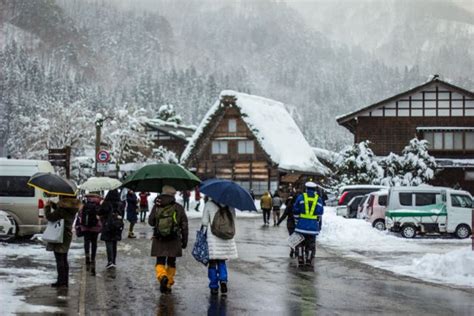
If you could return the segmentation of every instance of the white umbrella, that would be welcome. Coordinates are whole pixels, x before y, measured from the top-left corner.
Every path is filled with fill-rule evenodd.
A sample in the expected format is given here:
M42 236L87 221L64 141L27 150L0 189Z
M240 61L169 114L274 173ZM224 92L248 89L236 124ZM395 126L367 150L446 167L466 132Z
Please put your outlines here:
M92 177L87 180L87 181L83 183L80 187L82 190L86 190L90 192L95 192L107 190L111 190L116 189L122 185L122 184L119 180L107 177Z

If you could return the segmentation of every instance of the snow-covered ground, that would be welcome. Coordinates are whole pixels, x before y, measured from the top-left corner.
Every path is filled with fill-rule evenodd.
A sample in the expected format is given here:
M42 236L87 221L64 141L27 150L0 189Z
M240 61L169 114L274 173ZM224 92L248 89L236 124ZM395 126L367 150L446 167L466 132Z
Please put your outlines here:
M433 282L450 284L465 287L474 287L474 253L471 249L471 239L460 240L452 238L430 237L418 237L414 239L405 239L393 233L378 231L371 227L370 223L356 219L348 219L336 216L335 208L326 207L323 219L322 231L318 239L323 245L335 250L344 256L361 261L370 265L397 273Z
M54 256L52 252L47 252L44 245L28 243L24 244L0 243L0 297L1 315L9 315L19 313L57 313L62 311L57 307L33 305L24 302L24 297L15 293L19 290L33 286L50 284L56 281L56 269ZM82 250L79 244L73 244L69 256L69 262L82 254Z

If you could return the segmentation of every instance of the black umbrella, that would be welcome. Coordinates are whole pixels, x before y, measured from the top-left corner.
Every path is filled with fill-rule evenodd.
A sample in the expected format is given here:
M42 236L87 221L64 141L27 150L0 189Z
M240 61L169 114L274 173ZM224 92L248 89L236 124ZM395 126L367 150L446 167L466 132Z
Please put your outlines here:
M39 172L33 175L29 180L27 184L45 192L52 195L76 196L77 189L76 185L72 182L57 175L52 173Z

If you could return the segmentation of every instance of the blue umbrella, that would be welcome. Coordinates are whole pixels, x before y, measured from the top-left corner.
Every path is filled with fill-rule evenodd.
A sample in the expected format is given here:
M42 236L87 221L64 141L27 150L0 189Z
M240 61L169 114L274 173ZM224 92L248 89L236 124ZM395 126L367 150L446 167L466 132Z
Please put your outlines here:
M210 197L215 201L219 203L223 204L242 210L257 211L253 200L249 192L234 182L233 181L218 179L211 179L205 181L201 183L199 191Z

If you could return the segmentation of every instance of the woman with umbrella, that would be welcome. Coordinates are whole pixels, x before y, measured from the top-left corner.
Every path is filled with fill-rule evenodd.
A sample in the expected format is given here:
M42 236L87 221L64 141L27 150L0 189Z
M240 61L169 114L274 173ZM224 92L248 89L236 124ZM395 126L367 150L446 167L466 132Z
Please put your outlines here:
M207 239L209 255L209 264L208 268L209 286L212 295L217 295L220 288L222 294L226 294L228 290L227 286L228 278L228 274L226 260L232 259L236 259L238 256L236 244L234 239L235 233L235 208L242 210L256 210L254 202L249 192L232 181L215 179L211 179L202 183L201 188L201 192L207 195L208 199L204 207L202 222L202 229L207 231Z
M63 242L59 243L48 243L46 250L54 252L58 275L57 282L53 283L51 287L62 288L67 288L69 279L68 253L73 235L72 228L75 217L81 205L80 201L76 197L77 187L69 181L55 174L47 173L37 173L30 178L28 185L35 187L51 195L59 195L59 200L57 204L50 201L47 202L45 208L45 216L48 221L53 222L64 220Z
M156 257L156 264L155 268L157 280L160 282L160 293L170 293L172 285L174 284L174 277L176 273L176 258L182 256L182 249L187 248L188 236L188 220L184 208L175 201L176 188L165 184L162 190L162 194L156 198L155 203L148 219L149 225L154 226L154 232L152 242L151 256Z

